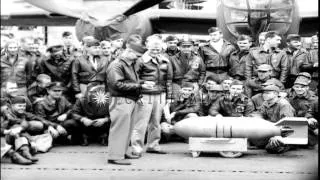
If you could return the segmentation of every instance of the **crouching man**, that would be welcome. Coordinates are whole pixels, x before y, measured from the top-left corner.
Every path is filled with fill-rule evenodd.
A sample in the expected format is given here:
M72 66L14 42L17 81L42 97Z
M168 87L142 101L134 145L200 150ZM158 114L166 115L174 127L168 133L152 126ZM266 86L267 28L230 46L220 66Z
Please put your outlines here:
M44 131L44 124L39 120L42 119L30 113L26 112L26 102L24 97L18 96L11 99L11 104L8 111L4 115L3 113L3 118L1 124L1 136L5 136L5 142L13 147L6 152L7 156L11 158L12 162L17 164L28 165L32 164L38 161L38 159L34 157L31 153L31 145L30 134L38 134Z
M193 83L187 82L183 82L181 86L180 94L178 96L169 106L169 111L164 111L165 120L166 121L161 123L161 128L164 139L168 141L174 137L173 135L174 133L172 128L175 123L181 120L192 117L198 117L198 113L200 109L200 100L199 96L196 96L194 91L194 87Z
M295 111L294 109L287 100L283 98L279 98L279 93L280 89L278 86L272 85L268 85L262 89L263 91L262 96L264 101L259 111L260 116L265 119L271 122L275 123L279 121L281 119L285 117L294 117L295 115ZM283 153L289 150L290 146L286 145L281 141L282 137L280 136L275 136L268 139L263 139L252 143L257 146L261 148L265 148L269 153Z
M55 142L63 143L68 143L67 135L70 134L72 139L80 136L80 125L77 121L72 119L67 119L70 117L70 113L72 106L71 104L62 94L64 90L64 85L60 82L52 82L47 88L48 95L47 95L41 100L36 103L34 108L35 110L35 114L51 122L48 128L48 130L51 134L55 140ZM75 141L72 142L76 143Z
M109 128L110 124L110 119L108 107L109 105L109 98L105 91L105 85L89 85L85 93L85 96L77 100L72 110L72 116L74 120L78 121L82 124L83 136L83 141L81 145L86 146L89 144L88 140L88 136L91 135L100 136L102 145L107 145L107 141Z
M212 104L209 110L209 115L219 117L223 116L238 117L246 117L251 116L253 111L254 111L254 106L250 98L249 98L243 94L244 90L244 86L242 82L238 80L234 80L231 85L229 90L229 94L225 94L227 95L221 97Z

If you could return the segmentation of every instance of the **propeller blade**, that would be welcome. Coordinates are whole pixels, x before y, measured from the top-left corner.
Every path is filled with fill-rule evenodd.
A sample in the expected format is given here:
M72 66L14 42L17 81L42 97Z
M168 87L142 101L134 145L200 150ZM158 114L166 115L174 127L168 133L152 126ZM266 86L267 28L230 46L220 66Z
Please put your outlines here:
M122 14L126 16L127 16L127 17L134 14L151 7L165 0L142 0L138 2L131 7Z

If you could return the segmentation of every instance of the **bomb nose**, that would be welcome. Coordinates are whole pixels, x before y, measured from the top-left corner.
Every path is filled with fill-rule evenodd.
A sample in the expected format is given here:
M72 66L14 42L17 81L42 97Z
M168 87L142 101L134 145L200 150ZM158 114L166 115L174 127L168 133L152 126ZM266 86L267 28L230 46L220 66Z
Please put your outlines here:
M283 127L279 130L281 131L281 135L282 137L286 137L292 134L293 134L294 130L292 128L288 127Z

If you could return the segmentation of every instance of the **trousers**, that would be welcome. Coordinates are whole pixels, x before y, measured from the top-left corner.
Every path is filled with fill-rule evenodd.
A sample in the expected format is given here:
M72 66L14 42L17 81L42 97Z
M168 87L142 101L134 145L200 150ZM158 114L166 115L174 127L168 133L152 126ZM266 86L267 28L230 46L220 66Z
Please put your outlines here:
M141 101L138 101L136 111L134 118L134 126L132 135L131 140L132 151L135 153L141 153L143 150L146 131L147 131L147 149L152 150L160 150L159 143L161 135L161 128L160 123L161 117L166 101L166 96L165 92L160 94L143 94Z
M128 150L131 135L133 127L133 118L135 115L136 101L123 97L111 97L110 100L109 107L111 122L109 131L108 146L108 160L115 160L124 159L124 155Z

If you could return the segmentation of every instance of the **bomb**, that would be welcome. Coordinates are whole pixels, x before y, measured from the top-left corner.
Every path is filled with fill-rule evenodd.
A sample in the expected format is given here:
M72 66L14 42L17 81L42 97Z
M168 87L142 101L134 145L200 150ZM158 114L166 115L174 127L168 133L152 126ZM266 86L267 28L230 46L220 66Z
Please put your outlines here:
M279 136L286 137L295 131L288 126L276 126L276 124L272 123L261 118L251 117L213 117L208 116L204 117L194 117L183 120L176 123L173 128L176 134L185 138L194 137L200 137L231 138L238 138L259 139L271 137L275 136Z

